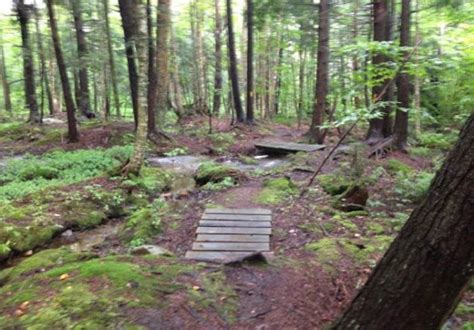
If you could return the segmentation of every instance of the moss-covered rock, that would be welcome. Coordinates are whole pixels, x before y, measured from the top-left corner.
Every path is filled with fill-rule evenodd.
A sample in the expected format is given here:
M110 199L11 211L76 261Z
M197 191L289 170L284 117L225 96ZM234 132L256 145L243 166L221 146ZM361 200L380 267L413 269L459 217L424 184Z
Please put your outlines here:
M257 202L264 204L277 204L281 202L286 198L296 193L297 191L296 185L290 179L285 177L273 179L268 179L264 181L264 188L259 194L257 198Z
M197 183L202 186L210 182L216 183L221 181L227 178L232 178L236 180L243 177L243 173L229 166L224 165L213 162L206 162L201 164L196 172L195 179Z
M124 235L125 240L128 241L131 247L136 247L148 243L153 237L161 232L162 226L161 218L165 210L167 210L168 206L164 200L160 199L156 199L154 203L150 204L145 207L138 209L134 212L126 219Z

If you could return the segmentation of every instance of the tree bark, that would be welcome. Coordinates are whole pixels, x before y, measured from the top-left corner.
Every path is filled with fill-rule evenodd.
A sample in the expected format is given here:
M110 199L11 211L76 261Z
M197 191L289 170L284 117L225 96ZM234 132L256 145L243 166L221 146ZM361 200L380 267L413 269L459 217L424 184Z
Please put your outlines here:
M220 0L215 0L215 65L214 88L213 105L213 109L212 113L216 116L218 115L221 107L222 93L223 86L222 67L222 20L220 10Z
M76 35L77 47L79 62L78 78L79 82L79 90L78 107L83 115L88 118L91 112L90 107L89 82L88 67L88 50L82 18L82 10L80 1L71 1L72 6L74 25Z
M61 79L61 83L64 97L66 105L67 119L68 123L68 138L70 143L78 142L79 138L79 134L77 130L75 114L75 110L74 103L71 91L67 74L67 71L63 55L58 31L57 26L53 4L53 0L46 0L47 6L50 23L51 33L58 67Z
M253 0L247 0L247 88L246 111L246 120L247 124L253 124L254 118L254 83L253 72L254 68L253 65L254 56L253 19Z
M184 115L183 102L183 96L180 79L180 71L179 60L177 56L176 38L172 28L170 31L171 44L170 50L172 54L171 56L172 60L172 70L171 74L172 84L172 89L174 97L175 111L178 117L178 120L181 120Z
M388 0L374 0L373 5L373 41L380 42L386 41L387 37L387 27L389 14L388 9ZM384 138L384 118L386 115L386 109L382 109L382 117L370 120L368 133L367 134L367 140L369 144L373 144ZM376 54L372 60L374 66L379 68L387 61L387 57L382 54ZM380 94L385 90L385 85L387 81L386 81L372 88L373 99L377 99Z
M128 71L134 118L135 126L136 128L138 125L138 106L139 101L138 90L138 78L137 65L135 59L135 51L134 47L135 43L132 39L137 35L137 26L138 22L135 21L133 11L135 10L133 0L119 0L119 8L122 19L122 23L124 32L125 46L126 50Z
M232 90L233 102L236 114L236 120L240 123L244 122L244 116L241 98L240 97L240 91L238 73L236 53L235 44L235 40L233 24L232 4L232 0L227 0L227 15L228 37L229 58L230 72L230 78L232 86Z
M152 9L151 0L146 0L146 13L148 49L148 79L149 81L147 94L148 110L148 134L156 134L156 114L157 84L158 81L156 69L155 70L156 59L155 40L153 34L153 26Z
M156 107L157 115L161 123L163 122L167 108L167 102L169 87L169 69L168 65L169 55L169 32L171 23L170 14L171 0L159 0L157 23L157 39L156 60L157 80L156 99L157 97Z
M106 33L107 37L107 45L110 74L112 84L112 88L114 96L114 104L117 118L121 118L120 102L120 98L118 90L118 84L116 71L115 66L115 59L113 49L112 38L110 26L110 21L108 13L109 9L108 0L103 0L104 16Z
M462 293L474 273L474 185L474 115L470 116L461 133L459 140L434 178L426 198L413 212L399 234L373 272L368 281L352 302L349 308L334 325L333 329L440 329L452 312Z
M138 175L144 160L145 149L147 140L147 120L148 114L147 110L148 98L148 65L147 48L146 13L146 6L143 0L120 0L120 11L123 23L124 33L127 37L127 48L130 48L129 58L133 63L137 62L138 68L136 85L137 89L137 125L135 137L134 150L129 162L123 169L124 176Z
M318 43L317 66L317 70L315 98L314 108L310 132L310 140L321 144L324 143L324 139L323 130L319 129L323 122L324 114L328 106L327 101L327 96L329 92L329 31L330 27L329 14L330 7L329 0L321 0L319 7L319 20Z
M36 34L38 53L39 53L41 77L45 90L48 102L49 115L54 115L55 111L54 101L51 89L51 85L49 80L49 76L47 71L45 53L43 45L43 40L40 27L40 14L35 1L35 20Z
M25 5L24 0L15 0L16 9L21 29L22 49L24 82L25 98L25 102L29 110L29 115L28 122L33 123L41 123L41 117L38 108L36 97L36 91L34 61L30 41L29 25L32 8L30 5Z
M408 129L408 110L410 106L410 78L408 73L405 71L400 73L397 80L398 94L397 96L398 106L396 113L393 142L394 147L399 150L405 151L407 147ZM410 20L411 12L410 6L411 0L402 0L401 26L400 27L400 47L406 47L410 46L410 27L411 23ZM404 51L404 57L409 56L408 51Z
M418 74L414 78L414 99L415 121L415 135L418 136L421 134L421 119L422 115L421 111L421 80ZM419 44L421 40L421 33L419 23L420 0L415 0L415 51L414 49L415 55L415 65L419 65Z
M0 75L2 83L3 94L4 98L4 106L6 111L11 114L12 112L12 105L11 100L10 89L7 72L6 66L5 59L3 44L0 39ZM0 30L0 34L1 36L1 32Z

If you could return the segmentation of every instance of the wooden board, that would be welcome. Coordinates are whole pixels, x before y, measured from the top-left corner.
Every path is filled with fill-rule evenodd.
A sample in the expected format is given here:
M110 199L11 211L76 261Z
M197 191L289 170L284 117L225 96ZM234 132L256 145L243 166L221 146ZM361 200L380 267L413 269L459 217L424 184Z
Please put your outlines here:
M193 251L269 251L270 247L269 243L243 243L233 242L229 243L225 242L195 242L192 247Z
M247 209L206 209L205 212L207 214L235 214L244 215L248 214L255 215L271 215L272 211L271 210L255 208L251 208Z
M264 150L267 152L272 153L282 153L303 152L313 152L325 149L326 147L325 145L311 144L304 144L285 142L276 142L263 141L255 143L255 148Z
M269 235L251 235L253 234L245 235L235 235L229 234L225 235L215 234L198 234L195 242L253 242L270 242Z
M210 214L206 213L202 216L202 220L222 220L227 221L225 220L240 221L271 221L272 218L271 215L255 215L233 214Z
M246 227L267 228L271 228L271 222L269 221L261 221L257 222L245 221L231 221L225 220L227 221L209 220L202 220L198 223L200 227Z
M222 234L245 235L249 234L256 235L271 235L272 229L270 228L253 228L237 227L239 228L233 227L199 227L197 230L197 234Z
M188 251L185 256L185 258L190 259L201 261L226 262L226 260L243 258L253 253L254 252L221 251Z
M242 258L249 254L257 252L266 252L270 251L271 220L272 222L271 210L261 209L207 209L200 221L197 230L197 236L192 246L192 250L186 253L186 258L193 259L219 262L220 261Z

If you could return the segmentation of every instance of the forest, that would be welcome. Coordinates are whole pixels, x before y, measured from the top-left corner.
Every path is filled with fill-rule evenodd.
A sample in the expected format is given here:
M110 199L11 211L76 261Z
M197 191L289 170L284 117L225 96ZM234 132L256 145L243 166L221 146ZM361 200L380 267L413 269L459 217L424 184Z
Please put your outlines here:
M0 329L413 329L474 330L474 1L465 0L1 0L0 13Z

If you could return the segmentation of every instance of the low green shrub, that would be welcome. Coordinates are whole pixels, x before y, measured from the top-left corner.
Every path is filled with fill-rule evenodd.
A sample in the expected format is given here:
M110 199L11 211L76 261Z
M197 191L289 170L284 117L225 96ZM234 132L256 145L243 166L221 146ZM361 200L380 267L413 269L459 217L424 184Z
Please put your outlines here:
M408 174L400 173L396 176L395 183L395 192L403 198L408 200L412 202L417 202L421 201L426 194L429 188L434 177L434 173L423 171L417 173L413 172Z
M419 144L422 146L435 149L448 150L453 146L457 139L457 135L453 133L444 134L440 133L428 132L424 132L418 135Z
M108 149L80 150L71 152L59 151L58 150L39 156L27 156L23 159L19 159L11 160L0 174L0 181L2 185L0 188L0 201L17 199L46 188L55 186L75 183L101 175L113 169L118 167L128 159L132 152L132 148L128 146L126 147L115 147Z

